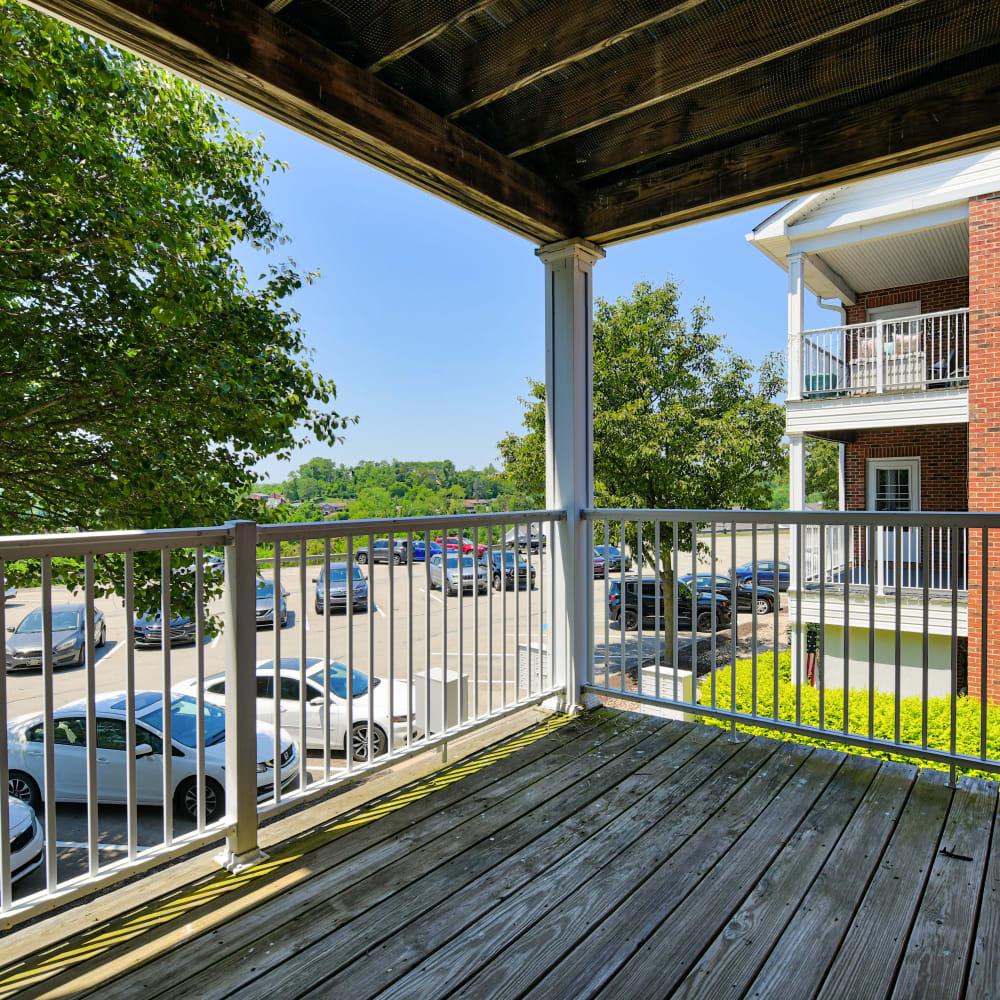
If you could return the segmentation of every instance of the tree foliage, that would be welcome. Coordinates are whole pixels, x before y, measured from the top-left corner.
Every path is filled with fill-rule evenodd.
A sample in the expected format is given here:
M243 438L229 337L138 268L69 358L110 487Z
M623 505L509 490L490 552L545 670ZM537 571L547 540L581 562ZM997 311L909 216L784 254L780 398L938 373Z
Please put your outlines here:
M334 442L346 421L329 407L336 387L309 367L302 333L288 297L312 276L299 274L292 262L272 263L252 282L238 259L275 251L285 238L262 200L269 176L283 166L268 159L260 139L242 135L215 96L12 1L0 0L0 475L0 532L212 524L233 516L261 457L289 453L297 426L324 442Z
M695 305L686 319L679 309L679 286L669 281L659 286L644 281L636 284L630 297L595 303L593 331L594 468L596 505L607 507L666 509L764 508L770 505L771 484L782 465L783 408L773 401L784 385L778 358L770 356L758 367L726 348L722 337L710 330L711 314L704 304ZM509 434L498 444L507 476L540 504L544 493L545 386L530 379L522 434ZM664 524L659 561L652 548L653 530L644 532L644 563L657 566L666 593L673 587L669 555L673 540L672 527ZM690 551L691 526L679 526L677 545ZM638 540L634 522L627 528L625 541L635 550ZM611 541L618 541L619 525L611 524Z

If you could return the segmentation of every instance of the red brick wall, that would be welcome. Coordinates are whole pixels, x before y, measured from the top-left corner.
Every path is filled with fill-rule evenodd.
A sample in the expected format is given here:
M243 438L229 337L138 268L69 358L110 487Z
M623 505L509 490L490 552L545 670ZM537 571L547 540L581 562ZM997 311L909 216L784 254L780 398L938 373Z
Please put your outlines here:
M921 457L921 509L929 511L963 511L968 509L968 430L965 425L921 426L859 431L855 441L847 444L845 451L845 501L848 510L863 510L867 508L866 485L866 461L871 458Z
M969 346L971 358L969 396L969 510L1000 513L1000 266L1000 191L970 199L970 297ZM979 532L973 531L969 549L969 695L975 697L985 696L991 703L1000 704L1000 540L991 533L988 553L983 552ZM984 685L981 673L983 617L982 606L984 587L989 597L985 658L989 672Z
M848 325L867 321L866 309L920 300L920 313L930 313L961 308L969 306L969 278L964 276L920 284L873 291L859 294L855 305L846 307Z

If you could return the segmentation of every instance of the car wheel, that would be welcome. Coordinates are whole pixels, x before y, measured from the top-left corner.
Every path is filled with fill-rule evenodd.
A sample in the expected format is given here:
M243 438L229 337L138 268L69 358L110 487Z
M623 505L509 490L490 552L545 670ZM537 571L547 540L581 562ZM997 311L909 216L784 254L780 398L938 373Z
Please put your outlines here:
M366 761L368 757L368 722L357 722L352 729L352 759L357 762ZM386 734L377 724L372 731L372 757L376 757L386 754L388 745Z
M29 805L36 814L40 813L42 805L42 796L37 782L29 775L24 772L13 770L9 772L8 786L9 795L22 801Z
M624 626L626 630L636 630L638 627L638 615L636 611L632 610L625 611L624 622Z
M495 573L493 576L493 585L494 589L498 591L502 589L503 582L502 577L500 573Z
M358 553L355 558L359 564L364 565L368 563L368 557L366 553Z
M99 639L96 644L97 648L103 648L106 644L106 625L102 625Z
M772 610L771 602L764 598L758 598L756 602L756 614L759 616L763 616L769 614Z
M394 566L399 566L401 563L401 559L399 553L394 553L392 561Z
M713 622L713 614L709 611L705 611L698 614L696 624L697 630L700 632L711 631Z
M197 783L195 777L189 777L180 784L175 795L175 805L181 813L193 822L197 822ZM221 785L213 779L206 777L205 782L205 822L213 822L224 814L225 808L225 793Z

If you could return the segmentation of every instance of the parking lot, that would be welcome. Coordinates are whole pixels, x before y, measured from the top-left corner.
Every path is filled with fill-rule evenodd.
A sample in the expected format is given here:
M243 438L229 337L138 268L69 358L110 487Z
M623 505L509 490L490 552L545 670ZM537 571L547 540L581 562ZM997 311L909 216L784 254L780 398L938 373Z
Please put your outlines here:
M281 657L298 657L304 646L307 659L325 657L328 624L330 657L346 662L352 638L354 666L377 677L402 679L445 667L468 678L470 700L482 714L527 693L523 654L519 690L518 651L530 644L547 646L548 627L542 616L543 586L547 597L552 580L548 555L532 555L537 575L535 589L445 598L441 591L428 590L424 564L364 567L373 593L371 613L354 613L350 637L347 615L339 611L328 618L315 612L315 579L319 564L307 565L304 590L298 565L284 566L280 578L288 594L288 624L278 632ZM97 694L125 690L127 623L120 599L97 601L106 618L107 644L96 651L94 680ZM60 804L57 809L60 880L85 870L87 817L84 805ZM9 718L42 711L42 674L38 669L7 673L6 688ZM102 862L116 859L126 847L125 807L106 805L99 809L99 838ZM605 582L597 580L593 586L595 659L602 659L621 645L621 633L614 622L606 629ZM159 648L137 648L134 652L136 690L162 689L165 656ZM52 680L56 707L86 696L86 667L57 669ZM199 649L191 644L169 650L169 684L196 677ZM139 807L138 832L140 848L163 840L163 817L159 808ZM42 600L38 589L21 590L6 606L7 626L15 625ZM206 676L224 670L223 635L207 635L202 650ZM257 632L257 659L269 659L275 654L274 630L264 627ZM324 772L322 753L311 752L307 758L310 780L321 778ZM18 884L19 893L34 891L45 884L40 870ZM720 537L718 569L729 570L730 541ZM738 535L737 559L744 562L750 555L750 538ZM174 836L192 829L192 824L183 817L174 817ZM53 587L53 603L78 599L60 587ZM331 764L334 769L344 766L343 749L335 749ZM645 636L638 656L645 656L654 636ZM261 575L271 576L271 566L261 566ZM771 555L761 543L758 556ZM700 558L699 568L708 568L708 560ZM609 636L609 649L602 650L605 635ZM222 613L217 601L208 610ZM689 571L682 556L681 572Z

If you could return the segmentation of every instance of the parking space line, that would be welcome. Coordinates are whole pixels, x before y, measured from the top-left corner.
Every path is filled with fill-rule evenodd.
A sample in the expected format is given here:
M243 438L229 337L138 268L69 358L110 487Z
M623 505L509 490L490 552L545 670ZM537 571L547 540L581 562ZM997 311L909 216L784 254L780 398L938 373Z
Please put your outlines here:
M89 846L87 842L71 841L56 841L57 848L78 849L88 849ZM109 850L127 852L129 846L120 844L97 843L97 847L101 850Z

